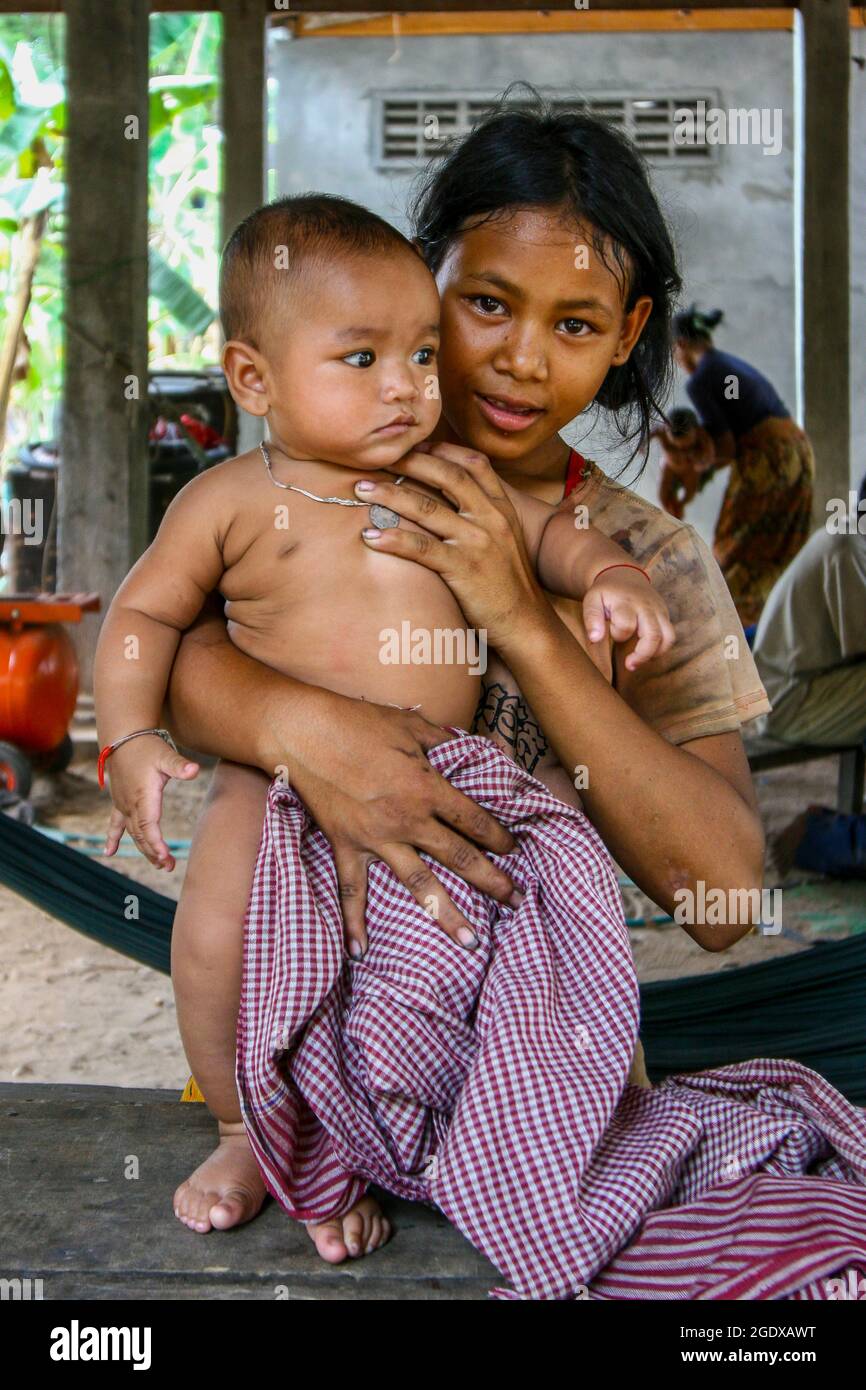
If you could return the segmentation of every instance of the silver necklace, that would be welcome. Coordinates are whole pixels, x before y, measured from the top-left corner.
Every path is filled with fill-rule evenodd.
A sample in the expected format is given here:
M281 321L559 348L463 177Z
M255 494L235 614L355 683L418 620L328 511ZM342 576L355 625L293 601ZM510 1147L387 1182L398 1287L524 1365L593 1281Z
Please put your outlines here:
M381 529L391 529L399 525L400 515L390 508L377 503L364 502L359 500L336 497L321 497L299 486L281 482L274 477L271 466L270 455L265 443L261 442L259 446L271 482L278 488L295 491L314 501L331 504L353 507L370 507L370 519L374 527ZM396 486L403 482L405 475L401 475L396 480Z

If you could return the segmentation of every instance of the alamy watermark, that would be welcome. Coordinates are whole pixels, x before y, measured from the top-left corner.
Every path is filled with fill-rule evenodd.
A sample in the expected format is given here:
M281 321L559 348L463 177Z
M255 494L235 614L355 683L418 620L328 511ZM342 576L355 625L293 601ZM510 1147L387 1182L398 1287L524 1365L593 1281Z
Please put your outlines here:
M470 675L483 675L487 669L487 629L413 628L409 620L404 620L398 628L382 629L379 634L380 647L379 660L384 665L452 665L467 666Z
M778 155L782 148L782 110L778 108L731 108L726 110L707 106L705 99L698 99L695 110L688 106L674 111L673 142L675 146L694 145L762 145L764 155Z
M73 1319L68 1327L58 1326L52 1329L49 1356L54 1361L123 1361L132 1362L134 1370L148 1370L151 1365L151 1327L128 1326L112 1327L81 1326L77 1319Z
M695 890L684 888L676 890L674 894L675 909L672 920L679 925L707 925L711 926L746 925L757 927L762 935L778 935L782 929L782 889L734 889L708 888L704 880L697 880Z
M857 492L851 490L847 498L830 498L826 504L827 516L824 529L830 534L853 534L866 535L866 498L859 502Z
M828 1301L866 1301L866 1278L860 1277L855 1269L848 1269L843 1277L828 1278L823 1281L827 1292Z
M0 1301L34 1301L43 1300L44 1296L42 1278L18 1277L0 1277Z
M0 500L0 534L7 536L22 536L26 545L41 545L44 540L44 525L43 520L44 508L43 499L22 499L14 498L6 501Z

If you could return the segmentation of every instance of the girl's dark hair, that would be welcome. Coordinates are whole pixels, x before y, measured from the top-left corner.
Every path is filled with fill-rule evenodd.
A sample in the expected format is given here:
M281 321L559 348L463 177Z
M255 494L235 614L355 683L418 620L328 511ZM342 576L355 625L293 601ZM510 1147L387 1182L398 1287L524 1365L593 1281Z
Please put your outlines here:
M675 315L673 319L673 336L675 340L682 340L688 343L707 345L712 345L712 331L722 320L724 316L722 309L715 309L706 314L698 309L696 304L692 303L688 310Z
M510 210L535 206L563 208L581 225L603 263L621 280L627 311L644 294L653 300L652 312L626 364L611 367L595 399L611 412L621 439L637 439L630 463L643 445L646 465L652 421L672 383L670 319L672 302L681 287L673 242L639 153L623 134L581 110L553 110L531 86L529 102L510 103L510 86L491 115L424 169L411 207L414 235L431 272L437 273L452 243L470 218L492 219Z

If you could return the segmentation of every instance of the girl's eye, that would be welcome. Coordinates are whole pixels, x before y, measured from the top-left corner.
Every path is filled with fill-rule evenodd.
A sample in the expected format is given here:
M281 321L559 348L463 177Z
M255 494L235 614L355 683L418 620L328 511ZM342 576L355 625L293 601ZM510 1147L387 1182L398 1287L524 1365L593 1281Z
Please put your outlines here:
M491 296L487 295L477 295L473 296L469 296L469 302L475 305L482 313L490 315L495 314L498 309L504 309L502 302Z
M427 365L432 362L436 354L436 349L432 347L423 347L416 352L413 356L413 360L419 363L419 365Z
M586 329L591 331L590 325L583 320L576 318L567 318L560 321L556 326L558 328L562 326L567 334L573 336L582 336L580 329Z
M341 359L352 366L365 368L371 366L375 360L375 354L370 350L360 350Z

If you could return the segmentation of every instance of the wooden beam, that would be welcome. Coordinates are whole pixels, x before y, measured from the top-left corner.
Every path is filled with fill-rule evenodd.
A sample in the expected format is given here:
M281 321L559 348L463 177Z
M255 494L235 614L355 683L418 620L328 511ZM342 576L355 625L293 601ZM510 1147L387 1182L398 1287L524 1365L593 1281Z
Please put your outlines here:
M97 590L105 608L147 541L147 504L148 88L148 0L68 0L66 30L68 125L66 182L67 212L64 315L65 359L59 530L59 587L65 591ZM91 688L97 621L89 618L74 633L85 689ZM96 42L98 34L110 34L110 42Z
M464 0L399 0L387 7L387 14L422 14L430 12L453 13L518 12L524 15L556 12L575 13L574 0L549 0L542 6L527 6L524 0L496 0L492 3L468 3ZM791 8L790 0L784 3L767 5L766 0L691 0L687 6L680 0L590 0L589 9L580 13L587 14L591 11L627 11L638 12L660 10L688 12L717 9L745 10L771 8ZM278 17L283 13L299 15L328 13L369 14L371 0L332 0L331 4L318 0L287 0L285 12L277 9L274 0L270 0L269 13ZM861 0L850 0L851 9L862 8Z
M802 267L802 347L804 426L815 448L817 470L814 515L815 525L824 525L827 516L826 503L831 498L846 498L850 484L849 249L849 107L850 33L845 0L802 0L803 42Z
M518 33L540 34L632 32L714 32L718 31L793 30L795 9L769 8L737 10L715 8L708 10L681 10L612 11L593 9L560 13L538 11L473 13L385 14L345 21L324 26L313 23L310 17L298 16L292 25L295 38L302 39L392 36L397 30L402 37L511 34Z
M442 14L492 14L510 11L522 14L574 13L574 0L550 0L543 6L527 6L524 0L492 0L492 4L481 0L469 5L465 0L392 0L388 5L388 14L425 14L435 11ZM687 7L679 0L589 0L589 9L580 13L587 14L593 10L762 10L766 8L791 8L790 0L768 7L765 0L690 0ZM328 4L319 0L286 0L285 10L277 7L277 0L270 0L267 12L278 18L282 14L370 14L371 0L329 0ZM851 0L851 8L858 8L858 0Z
M770 0L692 0L687 7L679 0L590 0L591 11L624 11L628 12L667 11L683 15L708 10L789 9L792 0L781 0L777 5ZM527 15L554 12L574 12L574 0L551 0L538 10L527 7L524 0L496 0L492 7L479 0L473 4L460 0L404 0L388 8L387 14L422 14L432 12L462 13L495 12L522 12ZM262 17L277 21L284 17L326 13L369 14L373 0L289 0L284 9L277 9L277 0L256 0ZM48 14L65 12L70 0L0 0L0 14ZM220 8L219 0L150 0L150 12L183 12L196 13L217 12ZM864 23L862 0L848 0L852 26L862 27ZM588 17L590 10L580 12Z

